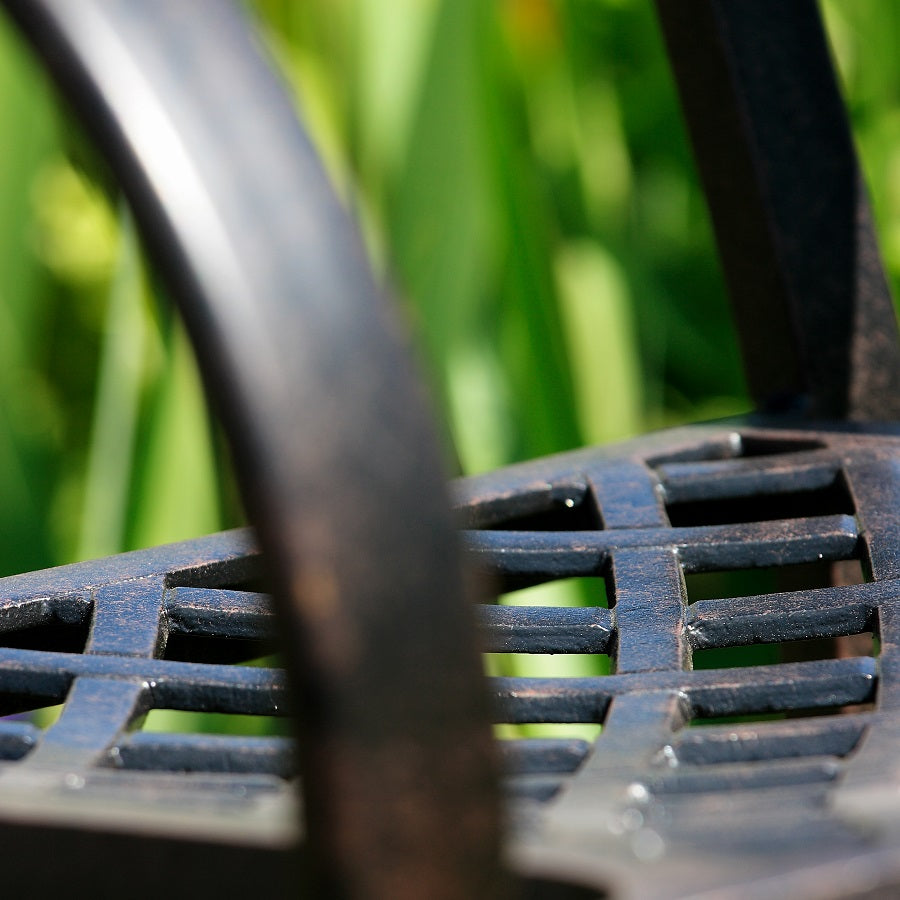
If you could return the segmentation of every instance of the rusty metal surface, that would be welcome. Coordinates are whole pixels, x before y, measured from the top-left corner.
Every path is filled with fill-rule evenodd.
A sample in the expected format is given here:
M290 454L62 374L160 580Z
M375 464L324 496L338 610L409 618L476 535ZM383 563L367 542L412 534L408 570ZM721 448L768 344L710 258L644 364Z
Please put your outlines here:
M299 734L312 875L319 896L472 897L496 889L499 836L489 727L470 610L463 601L458 549L427 409L398 324L374 281L361 242L237 5L211 0L83 0L8 0L5 4L108 161L132 205L144 238L189 327L208 392L229 437L246 505L259 530L286 651ZM185 703L180 678L171 679L167 661L145 662L162 649L163 584L148 580L94 595L93 636L85 654L34 656L30 687L57 700L69 689L66 713L13 770L40 756L61 763L80 741L79 727L91 732L72 767L98 762L95 735L68 704L97 707L102 694L112 705L96 726L108 736L149 702L141 677L167 702ZM263 686L264 673L247 670L242 685L211 677L212 702L268 711L278 691ZM23 661L11 650L3 653L13 695Z
M883 421L900 418L900 344L893 308L877 245L871 213L815 0L655 0L712 219L742 350L749 388L760 409L789 411L813 417Z
M603 723L595 743L569 737L510 740L502 747L518 832L514 855L521 869L610 892L613 897L840 897L900 889L900 782L896 620L900 593L900 429L883 428L881 434L710 425L663 433L610 449L578 451L458 482L455 497L467 524L466 545L482 570L504 591L506 605L481 614L484 647L495 652L609 654L612 674L590 678L493 678L495 719L504 723ZM608 604L580 609L520 606L516 588L578 575L603 580ZM868 633L868 655L795 661L795 647L834 648L834 643L799 643ZM744 597L739 582L702 583L709 574L763 569L772 577L766 591ZM774 659L738 655L709 669L702 655L717 648L758 648L777 644ZM829 562L856 561L859 583L828 586ZM781 573L790 575L796 587L786 591Z

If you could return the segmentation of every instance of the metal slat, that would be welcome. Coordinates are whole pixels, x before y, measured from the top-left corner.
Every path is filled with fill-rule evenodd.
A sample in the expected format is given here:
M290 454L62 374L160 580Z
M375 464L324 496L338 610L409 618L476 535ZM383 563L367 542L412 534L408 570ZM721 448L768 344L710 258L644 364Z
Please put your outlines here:
M746 762L809 756L813 748L816 753L840 757L846 756L856 747L872 720L871 714L860 713L852 716L847 715L784 720L779 722L761 722L749 724L711 725L687 730L676 737L674 746L677 759L688 765L716 765L727 762Z
M690 699L694 716L706 718L834 707L871 701L876 687L876 661L868 657L859 657L730 669L683 672L659 671L620 674L590 678L520 678L500 677L489 679L498 722L600 722L613 698L633 692L668 690L685 694Z
M120 736L116 745L118 764L128 769L180 772L206 772L271 774L284 778L298 775L298 766L293 741L285 738L272 738L214 735L153 733L141 731Z
M542 532L520 531L467 531L463 533L466 546L475 563L489 571L544 580L563 577L600 575L613 554L621 550L667 547L677 549L687 572L786 565L823 559L834 560L853 558L859 537L855 519L847 514L756 523L659 529L621 529L614 531Z
M168 591L165 600L166 623L170 634L182 634L266 641L277 636L277 626L269 595L255 592L201 588L179 587Z
M608 653L613 632L610 610L599 607L571 608L545 607L480 606L477 610L482 636L482 648L485 652L556 653Z
M844 587L823 588L787 593L782 592L747 597L696 601L689 609L686 631L694 649L763 643L857 634L874 629L875 609L880 605L900 600L900 584L895 582Z
M696 462L665 463L657 468L667 503L674 503L710 499L773 495L779 493L813 491L831 486L837 478L841 469L841 461L829 450L816 450L773 456L728 460L707 460Z

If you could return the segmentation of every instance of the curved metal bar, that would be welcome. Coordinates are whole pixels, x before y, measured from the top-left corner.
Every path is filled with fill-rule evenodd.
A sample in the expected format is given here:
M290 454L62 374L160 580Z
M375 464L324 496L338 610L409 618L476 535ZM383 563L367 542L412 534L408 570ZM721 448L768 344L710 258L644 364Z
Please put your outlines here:
M894 307L879 252L871 210L816 0L727 0L655 0L716 235L742 351L748 386L760 410L791 411L813 418L888 421L900 418L900 339Z
M80 0L5 0L5 5L37 51L119 177L162 274L187 320L209 393L231 442L244 495L270 564L300 722L309 854L319 897L487 897L496 889L498 833L489 734L470 611L466 608L435 442L403 337L371 276L360 241L334 196L288 101L258 52L246 22L232 6L213 0Z

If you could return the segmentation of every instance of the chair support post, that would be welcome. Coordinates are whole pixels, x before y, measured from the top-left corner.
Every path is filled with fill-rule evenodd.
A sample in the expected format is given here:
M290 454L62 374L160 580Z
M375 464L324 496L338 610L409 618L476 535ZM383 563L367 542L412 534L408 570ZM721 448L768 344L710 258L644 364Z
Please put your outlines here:
M791 411L821 419L890 420L900 415L900 346L895 316L875 237L871 213L817 7L813 0L657 0L656 4L704 189L707 197L735 317L750 391L762 411Z

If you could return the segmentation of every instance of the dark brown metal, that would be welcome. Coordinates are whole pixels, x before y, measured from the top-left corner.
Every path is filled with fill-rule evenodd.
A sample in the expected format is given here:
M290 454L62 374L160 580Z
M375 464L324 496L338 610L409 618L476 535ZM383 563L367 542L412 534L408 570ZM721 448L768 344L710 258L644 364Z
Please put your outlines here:
M625 898L792 896L806 898L889 896L900 889L898 821L900 716L896 624L900 590L900 431L882 427L881 434L711 425L659 434L613 448L564 454L457 483L457 501L470 527L466 542L478 564L506 589L578 575L603 579L609 608L520 608L512 592L497 611L481 616L486 646L496 652L607 653L614 673L591 678L493 678L497 722L561 724L558 739L516 739L503 747L516 832L513 854L521 871ZM696 599L696 576L741 570L747 578L760 568L773 571L768 593L731 597L726 581L717 597ZM759 656L774 644L787 660L798 642L826 653L837 636L854 636L859 656L788 662ZM840 560L861 562L866 581L818 588L818 569ZM566 723L603 723L594 746L564 735ZM704 655L718 648L733 648L724 668L704 668ZM810 583L788 592L777 589L779 571ZM602 486L625 473L629 490L608 491Z
M147 713L157 709L285 717L290 707L282 671L234 664L271 652L273 611L259 612L259 595L245 592L265 571L250 533L238 531L118 557L0 579L0 838L6 886L11 891L53 896L63 881L85 894L108 896L136 871L149 870L134 889L136 897L158 897L162 889L177 897L255 889L278 897L299 880L299 817L293 779L298 772L288 740L193 734L158 735L140 730ZM46 729L8 715L64 702L60 718ZM239 598L200 618L194 613L208 596ZM175 866L184 867L183 878L171 879Z
M604 580L609 609L523 609L482 616L486 645L496 651L606 653L614 674L591 678L495 678L496 720L509 723L603 723L593 747L561 736L553 743L518 740L503 755L512 765L508 788L518 805L516 857L522 869L623 897L836 897L893 895L900 887L897 669L900 581L900 441L895 428L869 434L711 427L650 437L612 450L577 452L469 480L458 487L471 554L505 591L576 575ZM847 420L895 419L900 411L900 342L856 159L815 4L804 0L656 0L712 214L753 395L762 409ZM733 597L725 580L712 599L695 596L697 576L761 568L773 570L768 592ZM833 565L841 566L841 584L820 587ZM704 669L706 655L724 647L718 668ZM760 655L776 643L781 661ZM800 581L793 591L776 585Z
M603 723L595 744L567 736L501 741L513 838L509 854L533 897L588 897L603 889L616 897L757 896L788 890L793 898L848 896L863 882L884 892L900 886L894 797L900 787L895 755L899 716L894 612L900 598L896 568L900 482L900 433L865 434L720 425L667 432L617 447L566 454L459 482L457 504L467 520L466 544L477 564L508 589L578 575L605 581L607 604L576 609L506 605L479 608L484 647L496 653L602 653L612 658L613 674L588 678L492 678L495 720L507 723ZM0 697L7 711L66 699L64 717L44 733L28 723L0 719L1 832L16 841L22 828L44 827L64 859L121 846L123 865L152 853L181 853L173 835L188 832L195 863L219 865L224 882L260 866L260 884L276 890L289 871L291 778L298 768L288 739L153 734L132 730L147 709L164 708L284 715L287 696L280 672L226 664L264 653L277 632L272 609L257 589L263 564L247 533L235 532L165 548L0 580ZM762 593L696 599L693 578L712 572L794 569L844 560L862 562L868 582ZM734 657L726 668L703 669L702 653L782 645L874 632L881 642L856 656L791 662ZM81 634L81 648L50 632L34 647L15 647L16 636L55 623ZM628 471L631 496L603 487ZM240 839L223 865L218 854L239 828ZM119 814L114 798L128 798L128 819ZM13 867L13 885L26 878L27 867ZM135 826L154 840L128 841ZM77 797L77 829L69 817Z
M878 250L870 210L815 0L657 0L657 7L712 218L739 335L749 387L759 408L831 419L890 420L900 418L900 343L892 304Z
M498 888L498 825L492 794L492 755L471 616L462 599L456 547L427 409L396 322L373 281L360 240L336 198L284 92L259 54L247 23L231 4L208 0L135 3L130 0L10 0L5 4L106 156L131 202L149 248L187 321L209 393L228 433L247 506L258 527L287 645L294 710L299 714L310 863L318 897L485 897ZM159 632L162 584L122 588L117 613L105 602L97 606L92 643L71 670L56 659L40 669L53 695L71 684L72 703L146 670L143 661L166 642ZM59 756L51 754L49 732L35 752L62 764L75 739L65 728L78 718L67 709L58 727L65 737ZM119 714L133 716L142 690L133 684ZM141 623L134 639L116 632L114 618ZM120 669L98 669L94 652L118 658Z
M280 620L262 592L260 557L247 533L232 533L94 563L0 580L0 708L6 715L65 700L63 715L51 728L0 718L0 837L22 855L44 835L67 864L113 852L112 873L189 855L219 891L232 885L279 889L300 839L291 780L300 769L317 897L494 897L501 892L487 731L432 441L391 321L367 272L361 249L238 18L211 0L136 5L125 0L5 0L110 155L193 330L205 373L234 442L249 504L257 515ZM594 744L574 735L501 741L511 836L509 855L527 897L837 897L900 891L900 655L900 429L758 423L680 429L608 449L578 451L462 481L455 488L469 558L506 592L571 576L603 581L595 605L576 609L488 604L477 609L483 647L493 653L604 654L613 674L586 678L492 678L493 713L497 723L603 724ZM900 403L896 332L818 19L811 4L740 0L658 0L722 245L754 393L763 405L847 418L893 415ZM285 631L301 730L298 754L288 739L146 734L136 729L146 711L161 708L283 716L290 697L281 671L232 665L261 655ZM698 582L709 575L772 570L769 588ZM4 884L27 887L28 868L4 866ZM821 588L822 572L841 564L843 583ZM828 655L835 638L856 650ZM788 571L795 589L775 586Z

